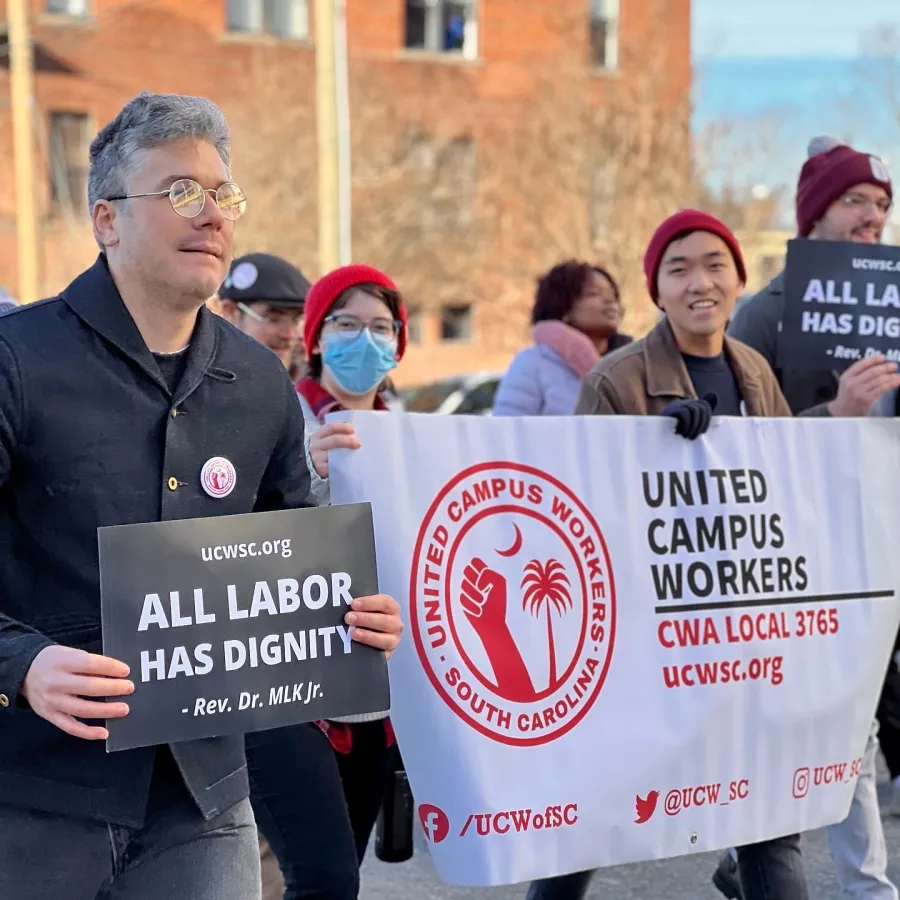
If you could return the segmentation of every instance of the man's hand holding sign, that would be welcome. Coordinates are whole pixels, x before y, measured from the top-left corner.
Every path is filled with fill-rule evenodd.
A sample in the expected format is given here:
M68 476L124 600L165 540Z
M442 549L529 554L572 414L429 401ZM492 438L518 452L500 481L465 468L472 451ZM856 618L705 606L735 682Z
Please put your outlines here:
M87 724L84 720L118 719L129 714L127 701L114 699L130 696L135 690L128 665L116 659L61 645L52 645L42 650L35 659L23 684L23 695L35 713L71 735L89 740L108 740L109 734L107 727ZM389 658L399 643L403 628L399 605L395 599L385 594L352 599L351 610L344 615L344 621L350 628L350 637L360 643L385 652L385 659Z
M129 714L129 706L125 701L103 702L103 698L117 698L129 696L134 690L134 684L129 678L130 671L127 665L115 659L75 648L58 645L51 645L43 649L36 657L23 683L22 693L34 712L70 735L89 740L105 740L109 737L107 728L80 721L121 718Z
M881 353L859 360L843 372L840 378L837 397L828 404L828 411L834 417L861 417L867 415L875 402L882 394L900 387L900 375L897 371L897 363L889 361Z

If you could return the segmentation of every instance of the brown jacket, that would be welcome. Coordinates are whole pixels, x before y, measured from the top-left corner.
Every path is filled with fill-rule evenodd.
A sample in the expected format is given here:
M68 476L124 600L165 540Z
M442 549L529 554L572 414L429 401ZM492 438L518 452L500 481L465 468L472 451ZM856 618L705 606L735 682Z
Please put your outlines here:
M663 318L655 328L643 338L602 359L584 378L575 415L657 415L674 400L697 397L667 317ZM764 417L791 417L791 411L769 365L757 351L732 338L725 337L724 350L731 365L749 416Z

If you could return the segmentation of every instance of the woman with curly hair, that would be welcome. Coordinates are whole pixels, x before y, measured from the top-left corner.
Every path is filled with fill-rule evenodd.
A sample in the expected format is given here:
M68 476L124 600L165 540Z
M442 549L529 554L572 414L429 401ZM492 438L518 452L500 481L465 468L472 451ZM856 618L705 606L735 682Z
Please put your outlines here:
M539 279L532 315L534 345L520 352L513 360L498 389L493 408L494 416L573 415L583 379L602 356L631 342L632 338L617 331L623 312L618 286L609 272L592 264L571 260L555 266Z

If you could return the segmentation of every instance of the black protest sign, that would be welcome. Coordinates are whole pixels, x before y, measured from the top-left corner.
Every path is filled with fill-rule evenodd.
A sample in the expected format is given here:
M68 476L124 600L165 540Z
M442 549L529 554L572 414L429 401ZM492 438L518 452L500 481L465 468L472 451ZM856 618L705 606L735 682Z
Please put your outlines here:
M128 664L136 690L127 700L131 711L124 719L107 719L109 751L275 728L307 721L389 709L390 701L385 654L352 640L344 619L352 599L378 593L373 523L369 504L351 505L102 528L98 530L104 653Z
M800 239L789 240L785 276L785 303L778 349L778 363L781 368L801 370L843 370L859 360L881 352L893 361L900 361L900 247Z

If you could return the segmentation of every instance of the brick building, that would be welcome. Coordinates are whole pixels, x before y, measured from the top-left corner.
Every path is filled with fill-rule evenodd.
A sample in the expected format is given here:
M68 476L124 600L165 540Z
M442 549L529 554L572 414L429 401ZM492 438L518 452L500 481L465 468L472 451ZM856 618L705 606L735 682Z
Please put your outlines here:
M528 338L528 317L535 275L559 259L575 255L604 262L620 277L629 301L629 327L640 331L648 315L640 284L640 254L656 219L685 202L690 178L689 127L690 51L689 0L346 0L352 134L353 257L385 268L396 277L413 310L411 350L398 373L398 383L411 384L462 371L501 369ZM85 204L87 148L93 133L141 89L202 94L222 106L234 129L235 175L251 202L236 234L236 252L263 248L288 256L310 276L316 276L316 153L312 0L31 0L36 72L34 116L44 294L56 291L95 256ZM0 104L0 284L16 291L15 207L11 121L7 102ZM10 96L4 68L2 98Z

